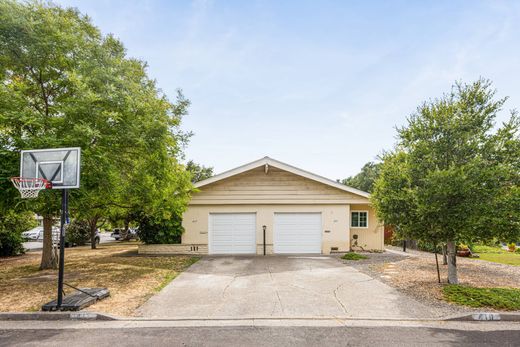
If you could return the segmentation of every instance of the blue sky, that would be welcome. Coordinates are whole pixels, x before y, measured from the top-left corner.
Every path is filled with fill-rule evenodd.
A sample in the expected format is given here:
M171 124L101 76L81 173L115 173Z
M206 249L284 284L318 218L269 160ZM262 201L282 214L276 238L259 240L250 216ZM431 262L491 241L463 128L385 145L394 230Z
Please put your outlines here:
M183 120L183 129L195 132L186 150L186 157L215 168L217 173L268 155L274 158L333 179L356 174L365 162L375 159L384 149L390 149L395 141L395 127L405 124L406 118L423 101L448 91L455 80L472 81L482 76L493 80L499 96L511 96L499 121L505 120L509 110L520 106L520 1L187 1L133 1L57 0L59 4L76 7L90 16L103 33L112 33L124 42L129 55L149 62L149 75L156 79L160 88L172 98L179 87L191 101L190 114Z

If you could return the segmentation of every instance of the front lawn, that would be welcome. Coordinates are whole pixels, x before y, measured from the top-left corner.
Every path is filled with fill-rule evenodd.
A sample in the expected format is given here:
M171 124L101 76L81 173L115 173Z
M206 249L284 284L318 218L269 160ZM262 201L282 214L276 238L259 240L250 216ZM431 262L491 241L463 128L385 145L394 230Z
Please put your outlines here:
M509 252L498 247L483 246L475 245L472 250L474 253L478 254L480 259L488 261L510 265L520 266L520 253Z
M443 289L444 297L449 301L458 304L478 308L482 307L491 308L499 310L520 310L520 289L506 288L480 288L468 286L456 285L446 285Z
M76 287L107 287L110 291L110 297L99 302L87 309L123 316L132 315L136 309L151 296L200 258L185 256L172 256L158 257L137 255L137 242L131 242L119 243L103 244L96 250L92 250L88 247L67 248L65 258L65 282ZM56 294L57 270L38 271L41 252L30 252L22 256L0 259L0 311L40 311L41 305L55 298ZM69 293L72 289L65 287L65 291Z

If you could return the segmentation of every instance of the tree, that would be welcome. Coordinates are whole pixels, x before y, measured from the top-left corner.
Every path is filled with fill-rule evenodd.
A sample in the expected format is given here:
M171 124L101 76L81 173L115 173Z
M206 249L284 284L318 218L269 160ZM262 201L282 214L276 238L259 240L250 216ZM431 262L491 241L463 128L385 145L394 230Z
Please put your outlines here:
M198 182L213 176L213 168L211 167L206 167L202 165L196 163L192 160L189 160L186 165L186 169L191 175L191 180L193 183Z
M446 242L448 251L448 283L458 283L456 263L456 247L459 242L485 241L494 238L505 240L517 240L520 236L520 122L516 113L512 112L510 119L495 131L495 118L507 99L497 99L489 81L481 79L471 84L456 83L450 92L441 98L422 104L408 120L408 126L398 129L398 142L394 150L383 155L380 176L376 181L372 197L379 218L396 227L396 231L401 237L427 241L435 243Z
M92 25L89 18L80 14L77 10L37 2L19 3L7 0L0 0L0 104L0 160L9 165L5 170L6 178L17 174L20 149L78 146L82 148L82 163L81 188L71 191L70 207L72 216L89 223L92 241L99 220L110 214L112 209L131 211L143 209L153 211L152 206L184 203L185 199L172 194L166 196L163 191L177 191L189 194L191 184L178 160L189 135L180 130L181 117L186 114L189 103L179 91L175 104L169 101L146 74L146 63L127 57L124 46L112 36L102 36L98 29ZM60 213L59 194L55 191L44 191L37 201L25 202L29 208L44 216L44 244L41 269L55 266L51 242L52 219Z
M364 165L359 173L354 176L351 176L345 179L339 180L338 181L343 184L366 192L371 192L373 188L374 183L379 175L381 163L368 162Z
M34 214L28 211L24 211L22 212L12 209L6 211L0 215L0 256L11 256L20 254L24 252L23 244L23 240L21 236L22 232L37 226L37 223Z

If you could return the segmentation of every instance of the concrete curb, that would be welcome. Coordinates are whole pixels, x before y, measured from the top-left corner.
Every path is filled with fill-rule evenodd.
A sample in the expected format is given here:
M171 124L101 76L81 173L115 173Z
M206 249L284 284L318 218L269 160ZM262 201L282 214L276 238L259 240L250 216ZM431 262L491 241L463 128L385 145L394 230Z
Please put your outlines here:
M182 317L174 318L152 317L117 317L106 314L87 311L78 311L74 312L40 312L0 313L0 321L144 321L180 321L184 322L209 321L249 321L253 320L266 321L283 321L288 320L311 321L343 320L346 321L396 321L416 322L435 321L439 322L446 321L459 321L463 322L478 321L495 321L520 322L520 313L490 313L482 312L457 316L434 318L404 318L348 317L343 316L333 317L237 317Z
M516 322L520 322L520 313L496 313L478 312L480 313L475 313L461 316L457 316L443 319L446 321L503 321Z
M33 312L27 313L23 312L19 313L0 313L0 321L32 321L36 320L41 321L55 321L74 320L103 321L118 320L120 319L109 315L86 311L78 311L76 312Z

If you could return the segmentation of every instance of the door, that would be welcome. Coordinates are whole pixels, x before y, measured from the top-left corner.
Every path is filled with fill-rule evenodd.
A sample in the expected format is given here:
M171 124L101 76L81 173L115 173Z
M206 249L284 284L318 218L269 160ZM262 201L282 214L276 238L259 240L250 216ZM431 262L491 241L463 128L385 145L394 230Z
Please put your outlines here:
M305 253L314 253L321 254L321 213L275 213L274 217L274 253L290 254Z
M209 254L256 254L256 215L253 213L213 213L209 215Z

